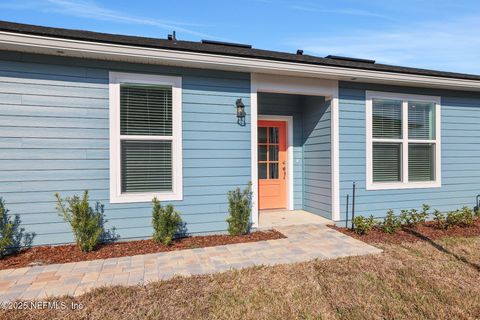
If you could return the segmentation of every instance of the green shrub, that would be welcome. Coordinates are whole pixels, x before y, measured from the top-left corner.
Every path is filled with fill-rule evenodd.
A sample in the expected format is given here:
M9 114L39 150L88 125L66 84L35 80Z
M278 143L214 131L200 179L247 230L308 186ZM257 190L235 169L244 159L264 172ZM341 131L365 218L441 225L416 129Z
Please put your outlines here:
M101 242L104 231L103 226L104 222L103 211L103 207L97 202L95 210L90 206L88 190L85 190L82 198L76 195L75 196L62 199L58 193L55 193L57 204L56 208L59 212L59 215L63 217L63 219L71 225L75 240L80 249L85 252L91 252Z
M474 224L476 219L476 217L475 213L473 209L466 206L465 206L461 208L462 216L462 224L465 226L470 226Z
M429 212L431 208L430 206L426 204L422 204L422 210L419 214L418 220L418 223L425 223L430 214Z
M239 235L249 233L251 224L250 222L251 212L251 198L252 194L251 187L251 183L250 183L243 191L238 188L236 190L228 192L229 211L230 215L227 219L228 227L228 232L232 235Z
M447 227L446 217L444 213L440 212L440 211L435 209L433 215L434 216L433 220L435 221L437 228L444 229L448 228Z
M416 227L419 223L424 223L429 215L428 211L430 210L430 206L423 203L422 207L422 211L418 212L419 211L415 209L405 210L401 210L400 221L401 219L402 224L404 224L411 227Z
M35 232L25 232L25 229L21 225L21 220L19 215L15 215L13 219L11 215L8 215L8 211L5 207L5 203L1 197L0 200L0 259L7 255L15 252L22 248L30 247L32 243L35 236Z
M375 225L375 221L373 215L371 215L367 218L362 216L358 216L354 218L353 223L353 229L357 234L364 235L368 234L372 229Z
M165 245L170 245L173 240L174 236L180 231L182 224L182 220L178 212L174 210L173 205L169 204L163 208L157 198L153 199L152 223L154 230L153 239Z
M0 254L0 258L2 258L8 253L8 249L13 243L13 224L9 216L7 216L7 211L5 207L4 202L2 198L0 198Z
M439 228L446 229L453 227L453 226L466 227L470 226L474 224L477 218L476 214L475 214L474 210L466 206L461 208L463 209L459 209L452 211L445 213L447 214L434 213L435 217L434 220L436 221Z
M389 209L387 213L385 218L384 218L383 222L379 223L379 226L381 230L385 232L390 234L394 234L401 226L401 220L397 217L394 214L393 210Z
M446 218L446 228L449 228L454 226L467 227L472 225L475 221L475 215L474 210L466 206L465 206L461 208L463 209L458 209L447 213Z
M447 212L445 220L445 228L447 229L454 226L459 226L461 225L463 220L463 216L462 211L457 209L457 210Z
M402 225L410 225L411 221L409 215L409 211L405 209L402 209L400 214L399 217L400 220Z

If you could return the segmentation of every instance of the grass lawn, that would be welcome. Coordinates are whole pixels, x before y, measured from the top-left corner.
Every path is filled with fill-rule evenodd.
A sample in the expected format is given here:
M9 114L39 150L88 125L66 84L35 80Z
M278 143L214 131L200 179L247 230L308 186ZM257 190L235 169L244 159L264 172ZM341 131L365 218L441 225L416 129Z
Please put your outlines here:
M386 251L380 255L339 259L269 267L258 267L208 276L199 276L188 278L178 278L145 286L100 288L77 298L62 298L69 303L73 301L82 303L84 307L81 311L67 311L37 310L0 312L1 319L132 319L156 318L167 319L394 319L480 319L480 237L466 238L447 238L440 240L400 244L378 245Z

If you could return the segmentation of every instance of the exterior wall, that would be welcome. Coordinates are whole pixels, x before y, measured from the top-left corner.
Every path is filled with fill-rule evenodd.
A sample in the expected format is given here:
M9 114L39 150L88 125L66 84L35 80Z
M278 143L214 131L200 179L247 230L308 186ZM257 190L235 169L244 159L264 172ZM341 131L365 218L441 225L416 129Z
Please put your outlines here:
M345 219L346 196L352 193L352 182L355 181L357 186L356 199L356 214L368 215L372 214L377 217L384 217L387 210L392 208L397 214L401 209L420 208L424 202L441 211L452 210L468 204L472 208L475 204L475 196L480 193L480 152L478 145L480 138L480 94L454 91L398 87L341 82L340 87L340 112L339 116L340 128L340 185L341 219ZM441 96L441 160L442 184L441 188L388 190L365 190L366 168L366 160L365 147L366 143L365 128L365 90L371 90ZM349 211L351 215L351 205Z
M323 97L306 96L302 98L304 110L303 117L303 143L304 165L304 209L315 214L331 219L332 215L331 174L331 123L330 102L325 102Z
M297 95L270 93L258 93L258 115L280 115L293 116L293 153L294 163L293 167L294 173L294 209L303 209L303 142L302 123L303 119L300 98L301 97Z
M107 227L115 226L122 239L148 237L152 234L151 219L151 203L109 204L109 108L108 93L109 71L116 71L173 75L181 75L183 80L183 164L184 200L172 202L181 213L189 233L219 232L227 229L226 218L228 213L227 192L238 186L246 186L250 179L250 94L250 74L168 67L53 57L4 52L0 52L0 197L4 198L11 215L19 214L26 231L36 233L34 244L53 244L73 241L70 226L63 222L55 210L54 192L59 192L63 197L82 193L85 188L91 191L91 201L101 201L105 206L105 215L108 220ZM234 106L237 98L241 98L246 105L247 125L243 127L238 125Z

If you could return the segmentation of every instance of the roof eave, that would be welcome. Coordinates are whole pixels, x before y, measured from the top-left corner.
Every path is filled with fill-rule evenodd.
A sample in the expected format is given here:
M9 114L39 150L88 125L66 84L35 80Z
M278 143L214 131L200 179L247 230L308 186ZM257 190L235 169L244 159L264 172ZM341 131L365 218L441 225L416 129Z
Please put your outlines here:
M470 91L480 91L480 80L475 80L418 75L402 73L309 64L303 63L242 57L225 55L182 51L123 45L49 37L0 31L0 49L4 50L62 56L153 64L172 65L184 67L202 68L242 72L286 75L363 82L387 84L406 86L413 86Z

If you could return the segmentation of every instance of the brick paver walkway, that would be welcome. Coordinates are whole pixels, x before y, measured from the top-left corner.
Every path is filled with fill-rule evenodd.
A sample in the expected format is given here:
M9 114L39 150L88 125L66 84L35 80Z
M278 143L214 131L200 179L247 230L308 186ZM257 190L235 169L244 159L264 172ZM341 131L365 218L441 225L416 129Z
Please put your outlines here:
M131 285L167 279L177 275L189 275L219 272L235 268L241 268L257 265L270 265L299 262L315 259L327 259L347 256L380 253L381 250L338 232L323 225L295 225L275 228L286 235L287 239L272 240L241 244L236 244L135 256L61 264L28 267L16 269L0 270L0 301L6 301L16 299L41 299L49 296L70 295L79 295L93 288L108 285Z

